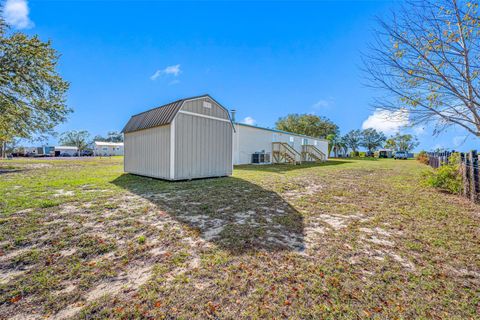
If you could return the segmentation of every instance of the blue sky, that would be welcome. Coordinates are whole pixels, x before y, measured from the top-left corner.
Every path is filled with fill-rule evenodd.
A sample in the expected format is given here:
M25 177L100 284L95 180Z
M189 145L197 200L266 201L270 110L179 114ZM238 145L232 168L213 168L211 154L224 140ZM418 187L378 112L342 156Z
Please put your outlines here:
M209 93L225 106L237 110L237 119L262 126L272 127L278 118L289 113L312 113L328 117L339 125L342 133L365 126L373 126L390 134L399 129L395 124L385 122L371 106L375 92L365 86L361 66L360 53L365 50L375 26L374 16L383 16L396 4L387 1L271 2L225 2L100 1L39 1L7 0L7 6L11 5L8 18L14 29L20 29L29 34L37 34L44 40L51 40L53 45L61 54L59 73L72 84L68 96L68 105L75 110L68 121L57 128L58 132L84 129L95 135L114 130L120 131L131 115L179 98ZM453 129L438 137L433 137L429 128L402 129L402 131L416 133L421 143L418 149L441 148L472 149L480 142L459 129Z

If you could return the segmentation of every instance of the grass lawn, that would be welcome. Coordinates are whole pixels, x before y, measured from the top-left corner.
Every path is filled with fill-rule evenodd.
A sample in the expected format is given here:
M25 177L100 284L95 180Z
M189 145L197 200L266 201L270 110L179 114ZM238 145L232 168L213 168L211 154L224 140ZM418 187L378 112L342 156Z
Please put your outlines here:
M67 319L141 318L150 319L340 319L376 318L381 319L461 319L478 318L480 311L480 207L461 198L424 187L420 183L421 173L428 168L414 161L374 160L334 160L321 165L286 166L244 166L236 168L233 177L171 183L123 173L122 157L100 159L26 160L0 161L0 318L34 319L38 318Z

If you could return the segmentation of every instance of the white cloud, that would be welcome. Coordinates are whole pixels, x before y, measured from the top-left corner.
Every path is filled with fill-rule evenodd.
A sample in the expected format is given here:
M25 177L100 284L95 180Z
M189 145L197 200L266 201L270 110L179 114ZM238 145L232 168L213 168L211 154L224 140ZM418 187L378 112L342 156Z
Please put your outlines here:
M256 120L253 118L249 116L248 116L243 119L243 123L247 124L248 125L254 125L256 124Z
M180 64L175 64L177 65L167 66L166 68L157 70L150 78L150 79L154 81L162 75L171 75L175 77L176 77L181 73Z
M164 70L164 73L167 74L171 74L175 76L175 77L179 75L181 71L180 68L180 64L176 64L178 65L167 66Z
M18 29L23 29L30 28L34 26L33 22L29 18L29 11L28 4L26 0L6 0L3 11L4 18L6 23Z
M362 123L362 129L372 128L385 133L394 133L398 132L402 128L409 124L409 114L407 110L389 111L387 110L377 109Z
M322 99L315 103L312 107L315 109L327 108L328 107L334 104L334 102L333 98L330 98L326 99Z
M162 74L162 70L157 70L150 78L151 80L155 80Z

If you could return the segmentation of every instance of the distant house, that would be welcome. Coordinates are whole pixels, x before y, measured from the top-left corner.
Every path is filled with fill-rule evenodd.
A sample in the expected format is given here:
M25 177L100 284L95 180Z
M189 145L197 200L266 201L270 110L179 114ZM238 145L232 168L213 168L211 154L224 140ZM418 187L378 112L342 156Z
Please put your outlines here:
M112 142L94 141L93 150L94 156L116 156L123 155L124 153L124 143L122 142L116 143Z
M67 154L71 156L76 156L74 155L78 154L78 148L74 146L55 146L54 149L55 156L59 156L65 154Z

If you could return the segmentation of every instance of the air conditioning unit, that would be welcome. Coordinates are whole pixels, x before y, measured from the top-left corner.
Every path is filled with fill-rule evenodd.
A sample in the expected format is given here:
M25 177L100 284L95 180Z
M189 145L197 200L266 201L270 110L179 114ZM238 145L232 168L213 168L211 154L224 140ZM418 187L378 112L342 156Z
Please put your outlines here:
M270 163L270 153L267 153L263 151L264 152L256 152L252 154L252 163L255 164L261 164Z

